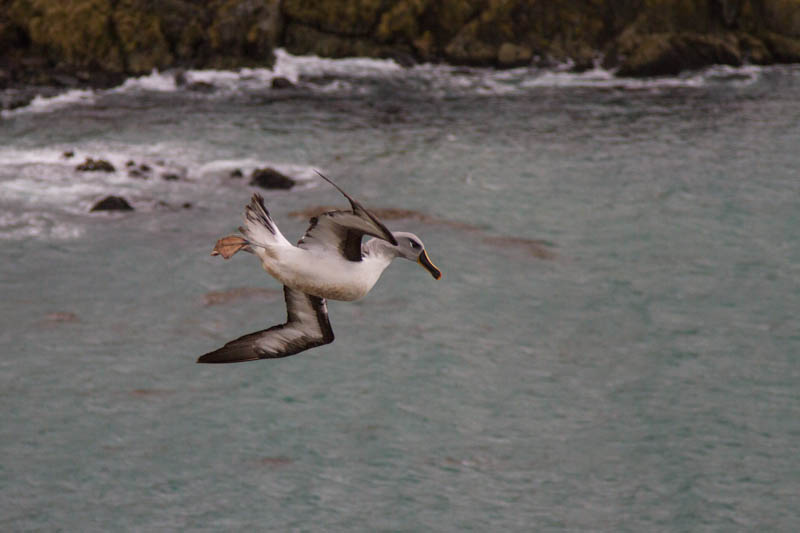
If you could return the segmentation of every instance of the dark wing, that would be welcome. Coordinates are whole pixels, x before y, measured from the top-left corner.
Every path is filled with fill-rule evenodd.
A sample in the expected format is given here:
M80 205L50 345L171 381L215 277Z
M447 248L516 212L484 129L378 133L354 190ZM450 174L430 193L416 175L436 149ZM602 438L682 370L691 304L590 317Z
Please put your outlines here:
M249 361L260 359L279 358L296 354L305 350L333 342L334 337L329 321L325 299L310 295L284 286L284 292L287 311L287 323L249 334L227 343L221 348L200 357L197 363L229 363Z
M348 199L351 205L352 211L341 210L328 212L310 219L310 226L298 243L298 247L307 249L320 248L335 249L350 261L358 261L362 260L361 251L361 242L364 235L370 235L387 241L394 245L398 245L396 239L380 220L328 178L316 171L318 175L331 184Z

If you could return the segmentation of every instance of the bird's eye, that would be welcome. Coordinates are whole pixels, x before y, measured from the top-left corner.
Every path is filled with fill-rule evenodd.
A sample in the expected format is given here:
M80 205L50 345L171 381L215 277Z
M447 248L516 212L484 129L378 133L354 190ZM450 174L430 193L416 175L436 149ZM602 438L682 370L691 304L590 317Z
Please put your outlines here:
M410 244L412 248L412 249L416 249L421 248L421 245L417 242L413 240L410 240Z

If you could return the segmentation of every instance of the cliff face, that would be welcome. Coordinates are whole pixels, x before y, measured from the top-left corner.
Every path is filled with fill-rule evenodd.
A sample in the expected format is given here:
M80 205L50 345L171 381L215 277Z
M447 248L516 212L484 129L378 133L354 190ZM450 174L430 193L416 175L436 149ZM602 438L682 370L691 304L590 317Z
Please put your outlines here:
M360 56L393 57L401 62L440 61L458 64L506 67L571 59L579 69L602 57L606 66L619 68L619 74L631 76L669 74L714 63L737 65L747 61L759 64L800 61L800 0L265 0L0 0L0 85L17 79L46 82L56 73L95 82L172 67L225 68L271 64L273 47L284 46L294 54L315 54L328 57Z
M714 63L737 65L745 61L763 63L800 61L800 0L561 0L557 1L505 0L350 0L345 10L337 0L284 0L282 7L285 23L284 45L292 53L331 56L363 55L408 57L416 60L507 67L539 62L573 60L578 68L588 66L601 55L607 66L617 66L623 75L669 74Z
M231 68L245 66L269 66L281 30L279 1L250 0L75 0L0 0L0 83L18 78L35 83L75 77L78 83L91 81L101 84L113 83L123 77L171 67L212 68Z

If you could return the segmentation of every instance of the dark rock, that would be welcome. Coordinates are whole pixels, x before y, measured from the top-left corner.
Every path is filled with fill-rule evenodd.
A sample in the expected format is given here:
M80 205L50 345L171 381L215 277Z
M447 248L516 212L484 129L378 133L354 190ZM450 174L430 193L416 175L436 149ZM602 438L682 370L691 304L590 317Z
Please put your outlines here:
M132 178L143 179L148 179L148 177L141 172L141 171L137 169L133 169L128 171L128 176Z
M149 172L152 170L151 167L146 164L142 163L144 164L139 165L139 170L143 172Z
M2 108L9 110L17 109L29 105L35 96L34 93L28 93L26 94L11 94L2 96Z
M167 172L169 173L162 173L161 176L163 180L168 181L177 181L181 178L180 177L177 173L171 173Z
M72 75L60 73L55 73L51 75L53 83L56 85L68 88L74 88L79 86L81 82L77 77Z
M91 158L87 158L85 162L77 166L75 170L82 171L92 171L113 172L117 169L109 162L105 160L101 159L96 160Z
M62 153L62 157L66 159L68 159L74 157L75 154L74 151L70 150Z
M241 178L243 177L243 173L241 169L237 168L230 172L230 178Z
M184 209L191 209L193 206L193 204L189 202L184 202L181 207Z
M173 78L177 87L182 87L187 85L188 81L185 70L180 69L175 72Z
M267 189L290 189L295 185L295 181L291 178L284 175L274 169L269 167L258 169L252 171L250 185L258 186Z
M126 162L126 167L131 167L136 166L136 163L132 160L130 160Z
M283 89L294 88L295 86L290 80L284 77L279 76L272 79L271 86L274 89Z
M773 33L766 33L763 40L774 58L778 61L784 63L793 63L800 62L800 39L783 36Z
M193 82L186 85L186 89L195 92L205 93L209 93L213 92L217 89L213 84L206 82L200 81L196 81L198 82Z
M96 203L90 210L90 212L99 211L130 211L134 209L128 202L128 201L121 197L112 195L105 198Z
M618 74L624 76L651 76L676 75L685 70L697 69L714 64L723 64L737 66L741 65L742 59L737 44L723 37L695 34L677 34L663 33L649 35L641 38L634 50L621 63Z
M413 55L401 50L390 52L387 57L393 60L403 68L410 68L414 67L417 63Z
M499 48L497 54L497 61L499 65L506 68L529 65L533 57L533 52L530 47L517 45L509 42L504 42Z

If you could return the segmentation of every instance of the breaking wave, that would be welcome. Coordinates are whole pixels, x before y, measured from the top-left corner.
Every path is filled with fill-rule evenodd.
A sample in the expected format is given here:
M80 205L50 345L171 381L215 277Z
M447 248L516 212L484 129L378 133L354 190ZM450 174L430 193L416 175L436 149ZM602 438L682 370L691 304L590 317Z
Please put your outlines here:
M281 88L302 92L345 96L369 94L386 84L407 89L427 97L520 95L547 88L592 88L630 90L657 90L673 88L701 88L717 84L747 85L757 82L768 67L748 65L740 67L716 66L671 77L631 78L617 77L613 71L597 67L576 73L568 63L552 68L524 67L506 70L434 64L423 64L406 68L391 59L354 58L330 59L313 56L294 56L279 48L276 52L276 61L273 68L245 68L237 70L198 70L154 72L147 75L130 78L119 86L108 90L73 89L54 96L37 96L27 105L11 110L1 111L4 119L23 114L52 112L69 106L94 104L106 94L184 93L213 98L275 90L276 80L281 79Z

